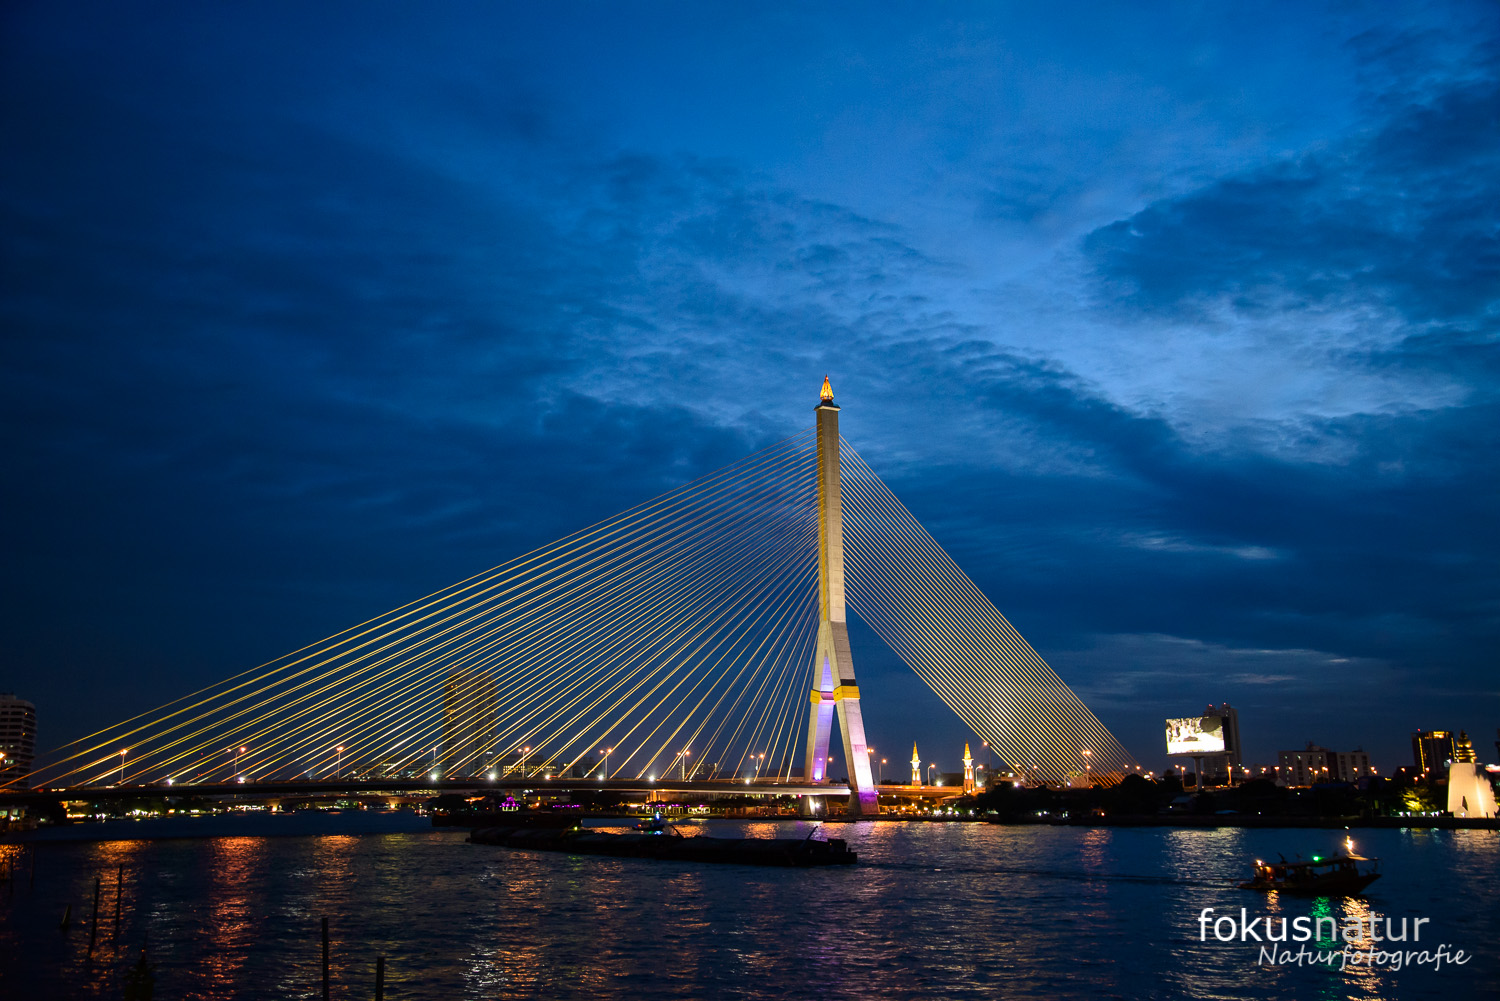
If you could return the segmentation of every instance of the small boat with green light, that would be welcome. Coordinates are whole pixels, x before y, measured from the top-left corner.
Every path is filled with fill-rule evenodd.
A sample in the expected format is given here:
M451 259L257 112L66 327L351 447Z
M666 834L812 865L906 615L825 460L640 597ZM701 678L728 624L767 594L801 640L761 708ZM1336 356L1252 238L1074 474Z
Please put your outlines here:
M1379 876L1379 859L1356 856L1353 852L1329 857L1315 856L1310 860L1300 860L1289 862L1282 857L1278 862L1270 863L1256 860L1253 879L1237 884L1242 889L1302 895L1330 896L1359 894Z

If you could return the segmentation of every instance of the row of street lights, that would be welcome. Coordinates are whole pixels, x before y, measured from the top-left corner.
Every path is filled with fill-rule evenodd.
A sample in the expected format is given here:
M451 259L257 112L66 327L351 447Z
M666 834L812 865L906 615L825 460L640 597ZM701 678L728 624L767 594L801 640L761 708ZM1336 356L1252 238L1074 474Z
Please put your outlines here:
M876 749L870 746L865 750L871 763L877 765L877 785L883 784L883 766L889 762L886 758L875 759ZM674 761L680 762L680 774L683 781L687 780L687 764L692 750L685 748L675 755ZM235 778L240 778L240 758L250 750L244 746L225 750L234 755ZM341 779L344 745L339 745L334 748L336 756L335 780ZM992 774L992 749L986 739L981 744L986 753L986 764L982 766L987 774ZM749 755L755 766L755 779L758 780L765 758L765 753ZM130 748L122 748L119 753L121 759L119 784L124 785L126 761ZM601 779L609 775L608 758L616 749L610 747L603 750L602 772ZM522 778L526 777L526 761L531 750L530 746L523 746L519 768ZM1081 753L1086 772L1091 772L1092 751L1082 748ZM932 772L938 766L933 762L927 765L928 784L932 784ZM439 747L434 746L432 750L433 756L433 768L436 769ZM834 762L835 757L831 755L826 759L830 765Z

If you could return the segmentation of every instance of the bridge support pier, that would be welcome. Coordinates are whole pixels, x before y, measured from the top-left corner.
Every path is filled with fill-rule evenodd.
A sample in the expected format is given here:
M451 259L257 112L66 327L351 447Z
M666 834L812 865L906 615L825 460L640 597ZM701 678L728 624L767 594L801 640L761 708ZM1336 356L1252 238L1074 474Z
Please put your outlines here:
M834 402L830 382L825 378L816 412L819 553L820 622L811 682L811 701L804 775L809 783L826 783L831 762L828 753L833 719L837 715L850 791L847 812L855 816L877 816L879 810L850 650L845 609L841 524L838 407Z

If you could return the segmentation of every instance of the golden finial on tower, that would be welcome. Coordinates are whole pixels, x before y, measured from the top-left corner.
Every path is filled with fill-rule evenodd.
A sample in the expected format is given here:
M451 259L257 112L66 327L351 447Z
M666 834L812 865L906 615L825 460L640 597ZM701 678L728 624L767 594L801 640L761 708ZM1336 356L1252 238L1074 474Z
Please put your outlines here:
M833 403L834 396L829 379L825 374L825 379L821 389L820 396L823 403Z

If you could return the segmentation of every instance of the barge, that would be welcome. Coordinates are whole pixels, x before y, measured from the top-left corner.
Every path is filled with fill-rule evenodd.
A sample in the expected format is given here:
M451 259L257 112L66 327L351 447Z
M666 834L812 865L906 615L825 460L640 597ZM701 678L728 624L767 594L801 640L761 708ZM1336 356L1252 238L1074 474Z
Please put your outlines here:
M857 856L843 839L814 840L810 839L724 838L705 836L682 837L674 833L613 833L573 827L565 829L528 826L506 826L477 829L467 839L471 843L534 851L548 851L627 858L790 867L801 867L855 864Z

